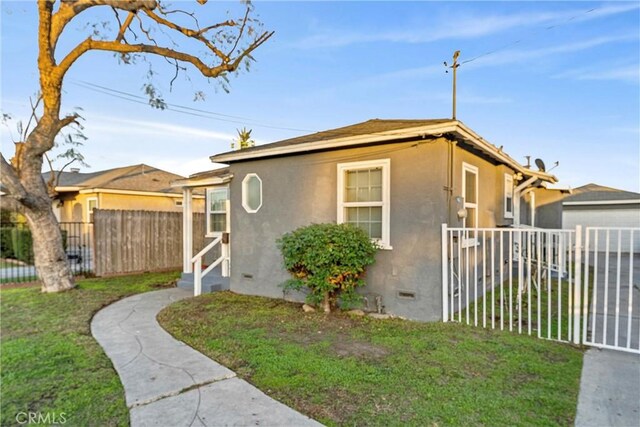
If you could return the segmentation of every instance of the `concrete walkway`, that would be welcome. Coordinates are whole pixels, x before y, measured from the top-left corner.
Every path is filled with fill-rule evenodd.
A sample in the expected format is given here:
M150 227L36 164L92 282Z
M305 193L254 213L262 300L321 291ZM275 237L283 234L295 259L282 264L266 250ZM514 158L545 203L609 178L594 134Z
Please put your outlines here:
M640 355L611 350L592 348L585 353L582 372L575 426L580 427L600 427L604 426L615 427L635 427L640 426Z
M296 426L316 426L320 424L269 397L245 381L235 377L235 373L213 361L185 344L176 340L159 326L156 320L157 313L168 304L193 295L187 291L175 288L136 295L117 302L103 309L94 316L91 325L92 334L104 349L107 356L111 359L125 389L126 404L130 409L131 426L212 426L229 425Z

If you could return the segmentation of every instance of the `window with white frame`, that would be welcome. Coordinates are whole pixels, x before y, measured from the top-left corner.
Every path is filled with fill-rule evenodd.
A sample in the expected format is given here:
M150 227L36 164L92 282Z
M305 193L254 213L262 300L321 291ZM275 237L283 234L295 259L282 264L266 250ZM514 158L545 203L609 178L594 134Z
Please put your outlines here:
M93 223L94 218L93 211L98 208L98 198L93 197L95 198L88 198L87 201L87 214L88 222Z
M466 217L463 220L463 227L468 228L478 228L478 168L472 165L463 162L462 171L462 191L464 199L464 206L463 206L467 213Z
M245 210L249 213L255 213L262 207L262 181L257 174L251 173L246 175L242 182L242 204Z
M227 208L229 191L227 187L219 187L217 188L208 188L206 192L206 212L207 236L217 236L224 232L226 232L228 228L228 212Z
M504 176L504 218L513 218L513 178L511 174L507 173Z
M338 174L337 222L353 224L365 230L372 240L376 241L384 249L391 249L390 242L390 159L337 164Z

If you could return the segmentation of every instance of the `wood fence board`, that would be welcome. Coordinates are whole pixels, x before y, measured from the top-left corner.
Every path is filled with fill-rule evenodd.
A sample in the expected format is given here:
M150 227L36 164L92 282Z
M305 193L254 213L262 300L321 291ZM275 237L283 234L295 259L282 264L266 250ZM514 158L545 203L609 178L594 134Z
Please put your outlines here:
M178 212L103 210L97 209L94 214L94 267L96 275L100 276L133 272L166 270L174 268L179 270L182 266L182 228L182 213ZM193 248L195 254L204 247L205 217L204 213L195 213L193 217Z

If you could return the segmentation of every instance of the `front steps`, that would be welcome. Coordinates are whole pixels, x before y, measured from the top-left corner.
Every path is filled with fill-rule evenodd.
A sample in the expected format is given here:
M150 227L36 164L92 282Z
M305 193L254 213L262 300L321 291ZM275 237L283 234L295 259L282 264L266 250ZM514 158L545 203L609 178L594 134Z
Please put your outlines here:
M215 269L202 278L202 293L210 293L223 290L230 290L230 284L229 277L222 277L219 269ZM193 273L182 273L180 278L177 283L177 286L182 289L193 291L194 285Z

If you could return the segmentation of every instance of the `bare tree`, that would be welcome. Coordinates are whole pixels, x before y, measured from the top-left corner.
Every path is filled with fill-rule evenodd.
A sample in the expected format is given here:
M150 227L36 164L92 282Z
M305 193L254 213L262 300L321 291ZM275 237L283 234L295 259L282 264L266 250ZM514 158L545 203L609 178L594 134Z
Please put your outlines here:
M33 128L27 132L23 140L15 143L15 154L9 162L0 152L0 181L8 193L3 199L4 207L22 208L32 233L36 268L41 279L43 292L56 292L70 289L76 286L63 248L60 230L53 212L50 195L41 174L45 156L54 147L56 136L69 126L78 125L79 114L61 114L62 91L65 75L77 60L89 51L105 51L115 53L126 64L143 55L157 56L167 60L175 70L175 76L190 66L207 78L224 78L250 60L252 52L266 41L274 33L261 30L259 22L252 17L252 6L247 1L245 13L238 20L230 19L201 25L199 12L174 9L169 9L159 0L38 0L38 65L41 103ZM109 10L113 20L93 25L93 32L66 52L59 52L57 48L59 39L72 20L90 9L101 8ZM163 108L163 100L158 97L152 82L144 86L152 106ZM200 8L208 0L197 0ZM111 32L107 31L109 22L113 27Z

